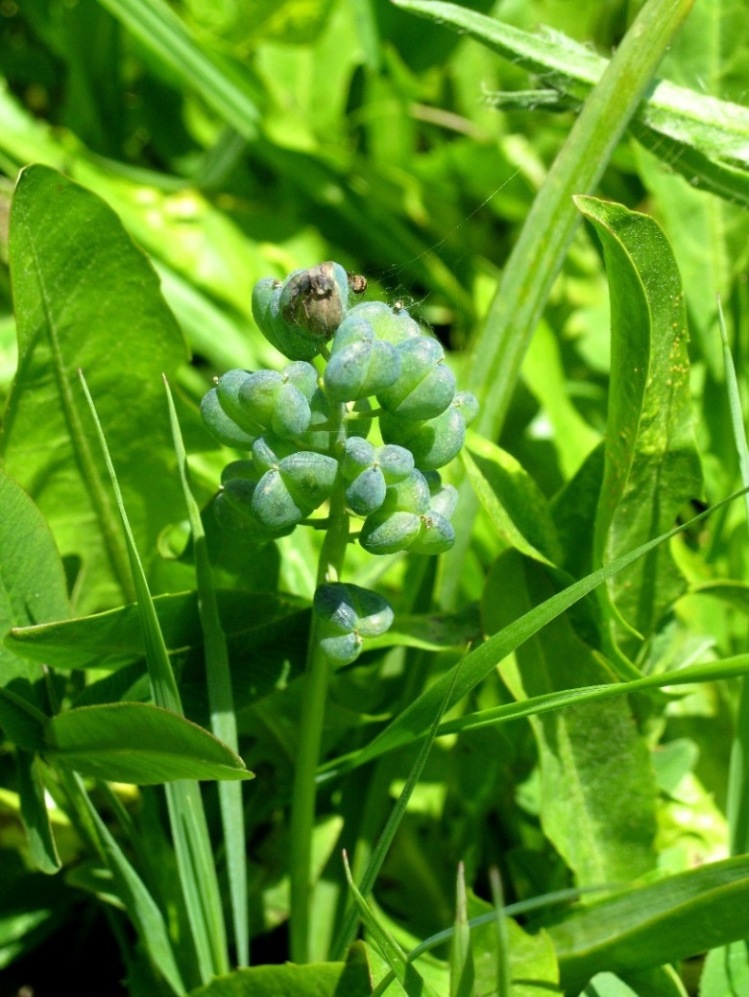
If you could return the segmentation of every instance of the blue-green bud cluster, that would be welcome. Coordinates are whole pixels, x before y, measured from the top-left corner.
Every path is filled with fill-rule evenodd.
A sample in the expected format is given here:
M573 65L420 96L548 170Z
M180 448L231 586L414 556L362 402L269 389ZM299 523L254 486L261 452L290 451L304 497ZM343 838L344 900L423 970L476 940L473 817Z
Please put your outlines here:
M330 262L292 273L286 281L261 280L252 291L253 315L266 338L291 361L280 371L229 370L202 399L201 410L205 424L221 443L248 452L248 457L226 465L213 509L221 528L262 544L288 534L328 500L337 495L336 507L362 519L359 542L368 553L385 555L403 551L439 555L455 543L450 519L457 503L457 490L442 483L437 471L456 456L464 443L466 425L477 415L477 400L467 392L459 392L439 341L427 335L404 308L379 302L350 303L350 296L366 289L364 278L348 276L339 264ZM381 596L351 584L320 584L313 599L319 647L334 665L353 663L361 652L363 638L384 634L393 620L393 611ZM368 440L375 418L378 422L382 444ZM311 361L318 356L326 362L321 375Z
M476 416L477 402L469 393L459 392L439 341L426 334L404 308L379 302L350 302L367 285L363 278L350 278L339 264L328 262L311 269L295 271L283 282L271 279L259 281L253 292L253 315L266 338L292 361L279 372L232 370L223 375L202 401L202 419L221 443L250 452L250 457L225 468L215 513L225 529L251 533L260 543L287 534L329 499L336 488L342 489L350 513L363 519L359 540L363 548L376 555L408 551L434 555L448 550L455 540L450 520L456 501L455 489L442 485L437 471L456 456L464 443L466 425ZM374 417L378 417L382 446L368 440ZM322 376L310 361L318 355L326 361Z

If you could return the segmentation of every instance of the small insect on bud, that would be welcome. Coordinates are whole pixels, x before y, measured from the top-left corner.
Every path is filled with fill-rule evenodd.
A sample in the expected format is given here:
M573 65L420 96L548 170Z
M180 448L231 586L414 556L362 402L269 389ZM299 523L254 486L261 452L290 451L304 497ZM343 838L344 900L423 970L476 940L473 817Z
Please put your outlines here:
M366 291L368 284L366 276L349 273L347 274L349 287L352 292L356 294L362 294Z
M280 312L283 320L293 326L299 327L314 335L329 338L341 322L344 316L346 304L342 296L341 287L336 279L335 264L327 262L315 267L299 271L288 279L281 294L280 303Z

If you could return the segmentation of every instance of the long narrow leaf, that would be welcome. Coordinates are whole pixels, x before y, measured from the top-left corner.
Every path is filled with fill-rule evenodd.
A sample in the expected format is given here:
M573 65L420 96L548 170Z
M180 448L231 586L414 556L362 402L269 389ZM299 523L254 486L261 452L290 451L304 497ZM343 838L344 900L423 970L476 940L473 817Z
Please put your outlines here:
M175 449L192 535L198 593L198 608L204 639L206 677L213 733L234 750L238 751L238 734L226 637L222 627L200 510L191 491L186 453L171 391L165 377L165 385ZM245 831L241 784L224 782L218 788L224 836L238 966L243 966L249 963L249 936Z
M155 968L162 974L176 995L186 994L186 990L174 958L174 954L163 916L153 898L91 802L80 777L73 773L62 773L61 778L70 798L75 801L96 849L112 874L119 898L125 906L142 944Z
M195 91L245 138L256 136L259 111L246 81L197 43L180 19L163 0L100 0L101 4L125 25L150 52L177 74L186 86Z
M343 860L349 886L365 927L373 939L392 972L407 994L421 994L427 997L436 997L433 990L426 983L395 940L379 922L354 882L349 868L347 856L344 851ZM378 987L372 993L385 992Z
M167 802L182 888L202 976L205 982L213 976L228 971L228 957L221 899L203 805L198 783L181 780L165 786ZM146 579L130 527L122 496L101 425L84 377L80 371L81 381L111 480L125 536L141 618L146 656L154 701L158 705L182 716L181 701Z
M744 494L743 490L730 496L704 512L593 572L529 611L478 647L456 666L445 674L411 704L362 750L344 759L334 759L320 769L321 773L341 773L424 736L440 703L453 682L454 686L448 698L448 709L457 702L493 671L496 665L526 640L557 616L572 606L604 581L684 530L691 528L711 513ZM523 707L527 704L510 704L514 707ZM575 695L579 690L570 690L570 695ZM456 679L454 673L459 667L460 672Z
M469 386L482 403L475 430L492 440L497 439L512 397L524 357L554 281L564 259L578 222L572 195L594 191L615 148L645 94L656 69L691 6L692 0L648 0L587 100L530 211L505 267L485 321L472 349L475 361L468 366L471 373ZM470 525L477 507L471 493L464 486L455 519L458 542L446 557L441 597L444 605L449 607L454 600L461 573L460 567L470 536ZM461 9L441 10L452 5L414 0L399 0L400 5L434 19Z

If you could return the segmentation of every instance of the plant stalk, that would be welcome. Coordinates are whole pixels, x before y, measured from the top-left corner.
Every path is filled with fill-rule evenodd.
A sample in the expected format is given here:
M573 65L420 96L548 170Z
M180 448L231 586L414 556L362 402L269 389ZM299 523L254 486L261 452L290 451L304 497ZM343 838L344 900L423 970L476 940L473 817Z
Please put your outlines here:
M290 935L292 960L299 964L309 961L309 932L312 880L312 847L315 817L316 775L319 762L330 666L328 659L320 649L317 620L313 612L308 645L306 671L303 679L302 710L297 757L292 793L290 843L291 921ZM347 512L343 482L340 473L330 500L329 525L323 544L318 565L317 585L338 581L341 576L349 535L349 517ZM335 432L340 444L345 438L344 407L340 405L335 424Z
M652 81L654 74L673 38L692 7L693 0L648 0L637 16L595 88L586 101L531 208L504 270L484 323L474 343L468 386L482 403L474 430L491 440L498 440L520 374L522 363L553 284L562 265L580 218L571 197L595 191L613 152ZM443 560L440 599L444 608L454 605L471 534L471 525L477 510L477 500L464 479L454 522L457 541Z

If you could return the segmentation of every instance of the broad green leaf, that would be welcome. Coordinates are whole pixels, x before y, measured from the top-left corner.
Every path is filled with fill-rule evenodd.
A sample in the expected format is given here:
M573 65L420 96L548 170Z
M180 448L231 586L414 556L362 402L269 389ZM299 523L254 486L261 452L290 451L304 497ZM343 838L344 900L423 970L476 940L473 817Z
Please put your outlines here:
M576 197L576 206L593 224L603 245L611 295L612 353L604 476L595 525L595 555L597 563L606 562L670 526L688 501L701 493L701 474L692 425L686 321L683 291L672 251L660 228L651 218L618 205L586 197ZM640 633L647 636L686 585L665 546L622 573L607 586L618 612Z
M49 719L46 732L47 758L80 772L110 781L147 785L186 779L241 779L252 778L241 759L228 747L204 729L165 709L145 703L120 703L67 710Z
M514 457L494 444L474 434L469 434L463 457L469 479L475 492L497 531L505 542L527 556L548 564L559 563L561 551L547 501L535 482Z
M189 993L191 997L245 997L250 993L255 997L345 997L365 997L372 992L366 965L361 961L338 962L297 965L263 965L237 970Z
M541 777L541 822L547 836L573 872L577 886L590 886L623 880L646 873L655 866L656 787L648 751L637 730L626 700L620 698L532 718L531 723L538 746ZM612 682L612 672L576 635L566 617L559 617L518 649L501 667L502 676L518 701L576 687ZM548 597L550 586L542 568L510 551L498 560L487 582L487 627L491 633Z
M581 993L580 997L638 997L638 994L618 977L611 973L606 972L596 974L594 978L590 980L586 987Z
M115 214L98 198L47 167L33 166L21 171L11 209L10 262L19 338L19 370L5 414L2 446L5 470L27 488L49 522L63 556L79 556L82 561L76 604L87 609L118 599L117 590L132 595L127 557L101 463L83 407L76 368L84 368L97 395L140 544L150 558L163 523L182 515L178 484L171 473L160 374L175 369L186 357L182 337L159 292L158 281L148 261L127 236Z
M0 635L4 635L12 627L33 625L67 617L69 612L64 570L51 533L40 512L25 492L7 476L0 471L0 618ZM33 686L42 674L40 668L21 659L0 642L0 686L6 687L39 706L41 702Z
M61 863L55 843L44 797L44 788L38 760L34 755L19 749L16 756L17 762L18 788L21 810L32 860L40 871L49 874L54 874L60 869Z
M606 900L578 908L547 928L559 955L561 976L565 989L573 991L598 972L624 973L679 961L712 948L745 938L749 933L749 857L743 856L714 863L652 883L631 888Z
M622 972L620 977L633 991L637 995L646 993L651 997L689 997L689 994L675 966L665 965L646 970Z

